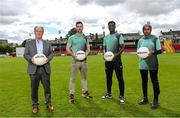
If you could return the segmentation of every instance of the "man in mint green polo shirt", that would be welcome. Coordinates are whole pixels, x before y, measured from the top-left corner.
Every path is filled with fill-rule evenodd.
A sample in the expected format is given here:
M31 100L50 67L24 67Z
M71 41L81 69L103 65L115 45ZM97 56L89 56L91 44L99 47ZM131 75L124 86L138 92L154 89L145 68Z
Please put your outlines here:
M141 105L147 104L149 102L148 99L147 91L148 75L148 70L150 73L151 81L153 85L154 96L154 100L153 100L151 108L158 108L159 104L158 103L158 97L160 92L158 80L158 63L157 54L160 54L161 52L161 46L160 41L156 36L152 35L151 36L152 26L147 24L143 26L143 31L144 35L138 42L137 49L141 47L147 47L150 51L149 56L146 58L140 58L139 61L139 67L141 75L142 81L143 99L138 103Z
M76 52L81 50L86 52L86 57L89 54L90 50L89 42L85 37L82 31L83 31L83 24L81 21L77 21L79 22L76 22L76 34L75 34L70 37L69 36L68 42L66 46L66 50L72 57L71 74L71 76L69 86L69 92L70 96L69 97L69 101L70 103L74 103L75 101L74 92L75 94L75 82L78 71L79 69L82 77L82 82L81 80L82 86L82 96L86 98L90 98L93 96L90 96L88 91L87 84L87 76L86 78L87 72L87 62L85 57L85 59L80 61L76 59Z
M111 92L112 80L113 70L115 70L116 75L119 85L120 96L119 97L120 104L124 104L125 103L124 94L124 85L123 74L123 70L121 58L121 54L124 50L124 37L121 35L117 33L116 33L115 29L116 27L116 23L113 21L109 21L108 26L110 32L111 33L106 36L105 37L103 41L104 51L105 52L112 51L110 52L114 53L114 57L112 61L105 61L105 65L106 79L107 92L106 93L103 97L102 95L102 99L107 99L112 98Z

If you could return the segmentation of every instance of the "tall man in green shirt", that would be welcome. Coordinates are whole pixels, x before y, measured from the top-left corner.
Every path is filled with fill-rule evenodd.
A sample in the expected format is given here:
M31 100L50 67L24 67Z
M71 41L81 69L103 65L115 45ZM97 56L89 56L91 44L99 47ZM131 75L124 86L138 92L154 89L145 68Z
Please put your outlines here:
M125 103L124 94L124 87L123 72L123 68L121 58L121 54L124 50L124 37L121 35L117 33L116 33L115 29L116 27L116 23L113 21L109 21L108 26L110 32L111 33L106 36L105 37L103 41L104 52L106 52L110 51L114 53L114 57L112 61L108 62L107 60L105 63L106 80L107 92L103 97L102 95L102 99L105 99L112 98L111 92L112 80L113 70L115 70L116 76L118 80L119 86L120 95L119 98L120 103L123 104Z
M75 101L74 92L75 94L75 82L78 71L79 69L82 77L81 84L82 82L82 96L86 98L91 98L91 96L89 94L87 86L87 62L85 57L85 59L80 61L76 59L76 52L81 50L86 52L86 56L88 55L90 51L89 40L86 39L83 33L83 23L81 21L77 21L79 22L76 22L76 34L73 35L69 37L66 47L66 49L67 53L71 55L72 57L71 74L71 76L69 86L69 92L70 96L69 97L69 101L70 103L74 103Z

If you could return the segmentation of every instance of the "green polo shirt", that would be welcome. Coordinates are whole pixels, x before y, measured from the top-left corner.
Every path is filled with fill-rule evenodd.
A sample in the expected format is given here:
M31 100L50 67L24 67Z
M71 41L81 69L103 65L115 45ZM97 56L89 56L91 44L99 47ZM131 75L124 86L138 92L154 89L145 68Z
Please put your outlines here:
M80 50L85 51L87 46L88 44L89 46L89 40L87 40L83 35L79 35L75 34L71 36L70 36L68 40L67 44L70 44L72 47L72 52L74 53Z
M83 51L87 51L86 50L87 45L89 45L89 40L87 40L83 34L81 35L73 34L75 35L70 36L67 43L68 44L72 46L72 48L71 48L73 53L77 53L76 52L81 50ZM74 61L76 60L74 59L73 59Z
M149 36L145 36L140 39L139 39L137 47L138 50L140 47L146 47L150 50L155 50L153 51L157 50L161 50L161 46L159 38L155 37L157 36L151 35ZM146 70L157 70L158 68L158 62L157 55L153 55L152 57L143 58L139 58L139 69Z
M119 46L120 44L124 44L124 37L121 35L117 33L113 33L115 34L108 34L108 35L104 37L103 44L104 47L106 52L110 51L114 53L118 53L120 49L119 50L120 47ZM118 60L122 60L120 58L120 54L117 58Z

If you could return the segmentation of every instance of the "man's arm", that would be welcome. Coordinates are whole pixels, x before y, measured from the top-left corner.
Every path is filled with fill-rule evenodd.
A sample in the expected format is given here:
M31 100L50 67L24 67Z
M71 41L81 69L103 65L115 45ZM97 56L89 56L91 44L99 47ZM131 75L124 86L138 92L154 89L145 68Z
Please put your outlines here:
M123 50L124 52L125 47L125 46L126 45L122 44L121 43L120 48L119 54L122 54Z
M118 41L119 45L119 49L120 48L119 52L115 54L114 58L115 58L119 55L123 53L121 52L123 52L125 48L124 42L124 38L121 34Z
M30 45L28 41L26 41L25 48L25 50L24 55L23 55L26 60L31 63L33 62L32 58L29 53L30 49L29 50L29 45Z
M67 44L66 46L66 50L68 54L69 54L73 57L75 57L75 55L72 51L71 48L71 44Z
M47 62L51 61L53 57L52 48L51 50L51 46L48 42L49 47L48 45L49 49L48 47L49 54L47 58Z
M125 46L124 44L120 44L119 48L120 48L119 52L114 54L114 58L121 54L122 54L123 50L124 52Z
M90 52L90 45L87 45L86 55L88 55Z
M103 46L103 55L104 55L106 51L105 46Z

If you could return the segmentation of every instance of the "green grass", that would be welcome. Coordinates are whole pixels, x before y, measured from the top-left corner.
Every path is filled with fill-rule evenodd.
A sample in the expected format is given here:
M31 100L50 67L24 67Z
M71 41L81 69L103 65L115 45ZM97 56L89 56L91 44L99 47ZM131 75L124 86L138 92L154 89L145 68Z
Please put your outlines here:
M140 75L138 69L138 59L136 55L129 55L125 54L122 56L124 68L125 92L126 104L120 105L118 101L119 92L118 88L118 84L115 76L113 76L113 82L112 91L113 99L109 100L102 100L101 96L105 94L106 90L105 82L104 63L101 56L89 56L88 61L88 87L90 92L93 96L93 99L91 100L84 99L81 95L81 84L80 73L78 76L76 82L76 92L75 96L77 101L75 104L68 104L69 69L70 70L71 57L54 57L51 63L51 67L52 71L51 78L52 102L55 108L56 109L52 112L47 111L44 104L44 96L42 86L40 83L39 92L39 96L40 110L38 114L34 115L31 112L30 84L30 79L27 73L27 62L22 58L0 58L0 116L7 117L20 117L33 117L31 116L52 117L58 116L67 117L81 117L85 116L98 117L115 117L120 116L135 117L139 116L144 117L152 116L161 117L167 117L180 116L180 54L167 54L159 55L159 61L160 65L159 74L159 80L161 92L159 100L160 101L160 105L159 109L155 110L151 109L149 104L142 106L138 105L138 100L142 97L141 86L141 80ZM150 79L149 78L148 89L149 99L151 102L153 98L152 85Z

